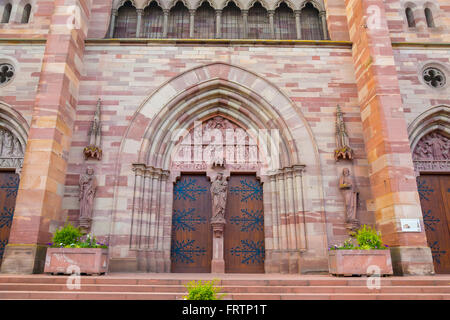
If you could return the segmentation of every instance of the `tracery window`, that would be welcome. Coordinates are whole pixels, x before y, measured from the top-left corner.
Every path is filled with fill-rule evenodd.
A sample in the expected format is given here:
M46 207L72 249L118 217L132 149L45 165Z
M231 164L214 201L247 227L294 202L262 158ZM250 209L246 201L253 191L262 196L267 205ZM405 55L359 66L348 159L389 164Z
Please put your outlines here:
M162 8L154 1L145 8L143 16L143 27L141 36L145 38L163 38L163 28L164 16Z
M132 5L131 1L127 1L123 6L119 8L114 31L114 38L136 38L137 22L137 13L136 8Z
M0 66L0 85L5 85L10 81L11 81L14 76L15 72L14 66L8 63L1 63Z
M258 1L248 10L248 38L253 39L270 39L271 34L270 29L269 19L267 11Z
M185 5L180 1L170 10L168 22L168 38L189 38L190 21L190 17L189 12Z
M279 7L275 10L274 19L274 23L275 39L297 39L296 28L296 23L294 14L291 8L289 8L285 2L282 2Z
M215 11L210 5L207 1L204 1L200 7L196 10L194 28L194 37L198 39L202 38L206 39L210 39L215 38L216 23L215 18Z
M222 37L226 39L237 39L244 38L244 27L242 15L240 10L233 2L229 2L229 4L223 9L222 14Z
M306 6L301 10L301 16L300 18L301 22L301 26L302 40L323 40L323 33L320 19L319 12L312 4L308 2Z

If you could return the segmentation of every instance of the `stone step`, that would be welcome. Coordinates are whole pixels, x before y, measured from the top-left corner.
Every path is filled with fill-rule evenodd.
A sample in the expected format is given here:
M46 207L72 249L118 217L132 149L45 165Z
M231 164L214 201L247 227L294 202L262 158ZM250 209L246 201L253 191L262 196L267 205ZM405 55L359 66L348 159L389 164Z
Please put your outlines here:
M368 278L327 278L298 279L294 278L290 279L268 279L264 278L260 279L221 279L216 281L216 285L223 286L362 286L366 286ZM154 279L150 278L124 278L112 276L81 276L81 285L89 284L120 285L184 285L193 280L211 280L211 277L203 277L169 278L171 277ZM413 277L402 279L398 277L394 278L379 278L381 287L388 286L426 286L424 287L446 286L450 285L450 277L430 277L427 279L417 279ZM66 284L68 276L51 276L43 275L21 276L9 276L0 275L0 284L9 283L62 284ZM219 274L216 278L220 278Z
M28 299L51 300L141 300L177 300L182 299L182 295L171 293L147 293L125 292L118 293L116 292L103 292L99 293L87 292L63 292L41 291L37 292L23 291L0 291L0 300L12 300L17 299L24 300ZM240 294L230 294L226 299L239 300L450 300L450 294L401 294L397 293L391 294L325 294L321 293L287 294L238 293Z
M380 289L370 289L365 286L222 286L222 292L227 293L324 293L356 293L365 293L369 294L376 293L403 293L407 294L418 293L436 293L450 294L450 286L438 286L434 287L428 286L381 286ZM96 292L122 292L169 293L174 293L185 294L187 291L185 287L181 285L128 285L106 284L81 284L81 288L72 290L68 288L66 284L24 283L0 283L0 291L46 291L73 292L77 291Z

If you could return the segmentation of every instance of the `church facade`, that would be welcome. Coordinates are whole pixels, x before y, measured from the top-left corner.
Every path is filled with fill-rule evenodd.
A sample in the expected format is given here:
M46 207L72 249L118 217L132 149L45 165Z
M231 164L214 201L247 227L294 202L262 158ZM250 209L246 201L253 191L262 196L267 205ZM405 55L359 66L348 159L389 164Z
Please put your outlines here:
M56 229L67 223L79 226L108 245L110 272L199 272L308 274L328 272L328 247L344 243L350 231L364 224L375 226L390 249L395 274L403 275L450 273L450 34L450 6L447 0L283 0L183 0L56 0L0 0L0 260L2 273L43 273L47 245Z

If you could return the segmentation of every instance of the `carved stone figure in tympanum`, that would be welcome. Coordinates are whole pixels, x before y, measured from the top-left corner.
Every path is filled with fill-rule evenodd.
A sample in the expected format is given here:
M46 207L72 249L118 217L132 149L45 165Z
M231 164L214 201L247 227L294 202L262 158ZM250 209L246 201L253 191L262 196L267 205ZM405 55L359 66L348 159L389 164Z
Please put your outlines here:
M86 173L80 176L79 184L80 188L79 198L80 204L80 217L79 215L80 226L86 228L90 228L90 221L92 220L92 216L94 200L97 186L93 168L87 166Z
M339 187L343 194L345 202L346 212L346 222L348 223L355 224L359 222L357 218L357 214L358 200L359 194L356 188L354 181L348 168L344 168L341 175L339 183Z
M222 173L218 173L210 188L212 196L212 217L211 222L225 222L225 211L227 199L227 195L228 183L224 177Z
M439 132L435 131L427 135L421 139L418 143L414 152L414 160L446 160L450 159L450 140L445 136Z

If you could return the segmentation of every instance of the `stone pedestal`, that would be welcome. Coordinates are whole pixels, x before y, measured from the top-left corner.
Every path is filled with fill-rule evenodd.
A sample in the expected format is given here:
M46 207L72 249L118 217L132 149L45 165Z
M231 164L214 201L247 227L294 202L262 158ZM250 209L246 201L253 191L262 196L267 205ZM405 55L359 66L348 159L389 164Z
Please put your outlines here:
M213 229L213 258L211 264L211 273L225 273L224 249L224 228L226 223L224 218L215 219L213 218L211 225Z

